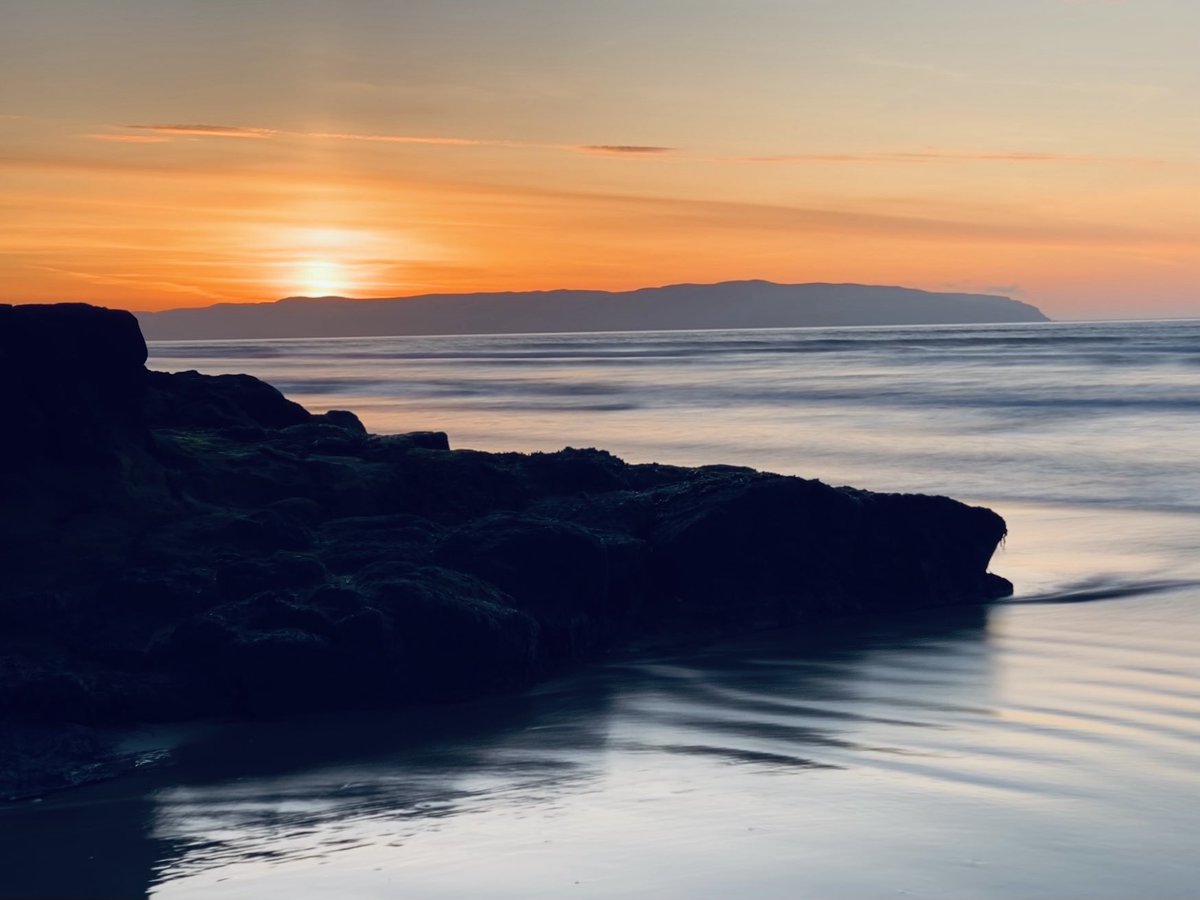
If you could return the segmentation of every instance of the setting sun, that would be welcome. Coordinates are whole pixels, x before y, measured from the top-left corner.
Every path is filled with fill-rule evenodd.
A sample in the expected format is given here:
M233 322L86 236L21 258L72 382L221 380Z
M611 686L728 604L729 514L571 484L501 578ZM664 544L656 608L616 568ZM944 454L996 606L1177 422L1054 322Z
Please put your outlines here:
M302 263L296 281L299 291L306 296L326 296L344 293L348 288L348 277L345 267L339 263L327 260L310 260Z

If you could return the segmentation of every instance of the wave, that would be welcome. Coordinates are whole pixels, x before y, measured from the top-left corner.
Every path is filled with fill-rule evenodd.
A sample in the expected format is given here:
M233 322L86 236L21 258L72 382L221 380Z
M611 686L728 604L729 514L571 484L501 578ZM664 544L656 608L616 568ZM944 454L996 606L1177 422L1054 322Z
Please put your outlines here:
M1187 579L1138 580L1119 577L1098 576L1085 579L1051 592L1010 598L994 601L998 606L1041 604L1065 604L1120 599L1187 590L1200 586L1200 581Z

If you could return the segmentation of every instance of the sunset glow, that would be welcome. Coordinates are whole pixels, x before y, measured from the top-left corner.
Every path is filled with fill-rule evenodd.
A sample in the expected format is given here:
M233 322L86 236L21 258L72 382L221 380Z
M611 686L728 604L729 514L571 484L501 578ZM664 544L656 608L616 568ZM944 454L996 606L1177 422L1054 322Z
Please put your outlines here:
M850 2L551 3L546 0L395 5L266 2L249 7L176 2L52 0L15 9L0 39L0 197L6 226L0 236L0 272L6 301L84 300L146 309L330 293L364 297L474 290L635 287L673 282L757 278L785 281L855 281L1010 294L1063 317L1196 314L1200 311L1200 165L1193 107L1200 67L1187 37L1200 28L1200 7L1161 0L1141 3L1023 0L1009 4Z
M303 293L312 296L334 295L347 291L349 286L343 265L325 260L310 260L300 265L300 274L297 282Z

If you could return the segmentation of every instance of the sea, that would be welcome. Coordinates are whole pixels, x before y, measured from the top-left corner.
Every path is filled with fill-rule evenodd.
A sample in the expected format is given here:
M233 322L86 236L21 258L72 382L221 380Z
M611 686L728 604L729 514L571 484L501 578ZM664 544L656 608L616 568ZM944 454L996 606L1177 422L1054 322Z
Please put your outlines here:
M678 332L178 342L151 345L152 368L255 374L313 410L354 409L372 432L447 431L452 447L520 452L600 446L631 462L730 463L878 490L945 494L999 511L1010 530L991 567L1016 585L1011 600L970 607L751 634L715 643L601 659L521 692L463 705L258 722L201 723L132 735L126 745L158 761L126 778L0 808L0 896L254 900L358 898L998 898L1197 898L1200 886L1200 320Z

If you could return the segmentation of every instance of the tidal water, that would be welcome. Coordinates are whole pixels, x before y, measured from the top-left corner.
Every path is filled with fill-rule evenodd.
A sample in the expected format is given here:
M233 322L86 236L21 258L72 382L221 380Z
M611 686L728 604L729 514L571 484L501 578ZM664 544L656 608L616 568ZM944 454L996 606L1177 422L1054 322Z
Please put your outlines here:
M1008 519L1010 534L991 567L1016 582L1015 598L989 606L759 634L708 646L600 661L523 693L467 705L250 724L216 723L134 736L130 747L170 748L165 762L133 777L0 809L0 897L316 898L1075 898L1200 898L1200 464L1200 321L657 333L164 343L151 346L153 368L254 373L312 409L353 408L372 431L447 430L453 446L501 451L601 446L630 461L739 464L875 489L942 493L991 506Z

